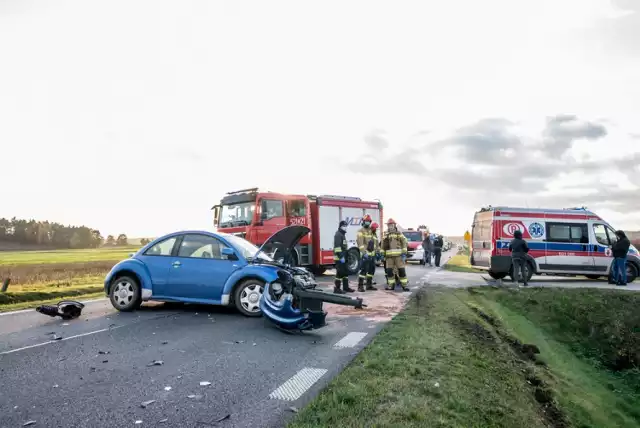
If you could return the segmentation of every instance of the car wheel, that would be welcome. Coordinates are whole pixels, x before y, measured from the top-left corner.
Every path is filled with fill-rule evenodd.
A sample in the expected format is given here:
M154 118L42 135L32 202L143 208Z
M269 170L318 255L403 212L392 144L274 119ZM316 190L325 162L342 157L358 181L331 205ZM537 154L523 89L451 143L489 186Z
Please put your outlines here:
M140 307L141 303L141 289L137 280L128 276L121 276L114 280L111 286L109 295L111 303L117 310L125 312L132 311Z
M630 262L627 262L626 266L627 272L627 283L630 283L634 281L638 276L638 270L636 266Z
M236 307L243 315L251 317L258 317L262 315L259 305L260 300L264 291L264 284L262 281L255 279L247 279L237 286L234 295L234 302Z
M347 268L349 275L353 275L358 273L360 268L360 258L359 251L355 248L351 248L347 253L346 262Z
M602 276L598 275L586 275L585 274L586 278L593 280L597 280Z
M491 277L492 278L497 280L500 279L504 279L507 275L507 273L501 273L490 271L488 271L488 272Z

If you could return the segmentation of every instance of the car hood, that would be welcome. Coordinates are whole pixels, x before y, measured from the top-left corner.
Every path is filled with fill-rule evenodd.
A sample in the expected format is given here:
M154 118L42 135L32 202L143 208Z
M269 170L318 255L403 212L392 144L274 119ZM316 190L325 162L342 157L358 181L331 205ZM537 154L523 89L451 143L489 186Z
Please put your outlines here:
M305 226L297 225L293 225L284 228L275 233L263 243L258 252L261 252L267 248L274 247L291 250L298 244L300 240L306 236L311 230L311 229Z

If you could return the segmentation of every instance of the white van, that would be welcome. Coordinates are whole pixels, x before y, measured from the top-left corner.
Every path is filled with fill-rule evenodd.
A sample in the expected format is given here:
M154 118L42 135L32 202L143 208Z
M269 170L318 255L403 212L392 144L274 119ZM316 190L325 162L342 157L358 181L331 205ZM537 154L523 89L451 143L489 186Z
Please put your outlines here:
M527 273L529 279L534 274L583 275L591 279L610 276L612 263L611 246L616 240L615 229L594 213L583 208L561 209L538 209L503 207L487 207L475 213L472 229L470 256L470 264L475 267L488 270L491 277L499 279L512 275L511 255L508 246L516 230L520 230L530 249L528 256ZM631 245L627 259L627 274L629 283L635 280L640 272L640 256L637 249Z

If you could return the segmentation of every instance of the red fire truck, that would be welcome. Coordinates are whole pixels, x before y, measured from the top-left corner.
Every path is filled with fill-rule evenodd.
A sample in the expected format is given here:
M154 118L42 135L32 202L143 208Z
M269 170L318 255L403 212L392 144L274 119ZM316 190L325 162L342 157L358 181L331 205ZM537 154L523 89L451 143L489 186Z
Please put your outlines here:
M305 225L311 229L311 233L304 238L295 249L289 260L291 264L310 268L315 274L320 274L333 265L334 235L341 220L346 220L349 226L346 235L349 247L347 262L350 274L358 272L360 256L356 243L356 235L364 215L369 214L373 220L382 226L377 230L380 235L383 222L383 207L379 201L365 201L360 198L354 197L327 195L316 196L310 195L293 195L262 191L257 188L252 188L227 193L212 209L214 213L214 225L218 231L240 236L260 247L273 233L289 225ZM279 260L284 256L276 251L273 257Z

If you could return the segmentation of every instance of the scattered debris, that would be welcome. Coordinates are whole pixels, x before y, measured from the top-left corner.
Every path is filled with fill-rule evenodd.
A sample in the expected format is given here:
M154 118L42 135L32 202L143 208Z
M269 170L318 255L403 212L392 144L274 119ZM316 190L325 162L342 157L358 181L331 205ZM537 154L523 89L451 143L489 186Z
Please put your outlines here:
M165 387L164 388L165 391L169 391L173 388L171 386L167 386Z
M110 351L103 351L102 350L98 351L98 354L101 355L105 355L110 354Z
M239 341L235 341L236 344L241 344L246 342L241 340Z
M23 424L23 427L35 425L36 423L36 421L32 420L30 421L28 421Z
M176 377L178 378L176 379L181 379L182 377L182 375L180 375Z
M142 420L137 420L136 419L135 424L142 424Z
M159 423L164 423L168 421L168 418L163 419L159 420Z
M149 400L141 403L140 407L145 408L146 408L150 405L154 403L157 400Z
M69 320L71 319L78 318L81 314L82 309L84 308L84 304L74 301L68 300L70 301L61 301L56 305L43 305L36 307L36 311L45 315L53 317L59 316L65 320Z
M58 336L54 334L51 340L56 341L61 340L62 338L62 336Z
M199 424L207 425L208 426L212 426L216 425L221 422L230 418L231 415L229 414L226 415L217 419L212 422L210 422L198 421Z
M160 366L164 364L165 363L161 360L154 360L153 362L147 365L148 366Z
M62 325L64 326L68 326L70 324L68 323L63 323ZM88 321L88 320L89 319L85 320Z
M163 340L162 345L167 345L169 342L168 341L164 341Z
M200 384L200 386L207 386L211 385L211 382L205 381L201 381Z
M54 331L50 332L44 334L46 335L54 335L57 333Z
M102 363L108 363L109 360L103 360Z
M58 388L59 386L60 385L57 384L53 385L53 388Z
M96 370L96 368L94 367L90 367L90 371L93 372L97 371Z
M257 343L253 343L252 346L257 346Z
M191 394L193 395L188 395L188 398L192 399L196 399L198 400L202 398L202 395L198 394Z
M293 407L289 407L288 410L294 413L298 413L299 411L299 409L295 407L291 406Z

